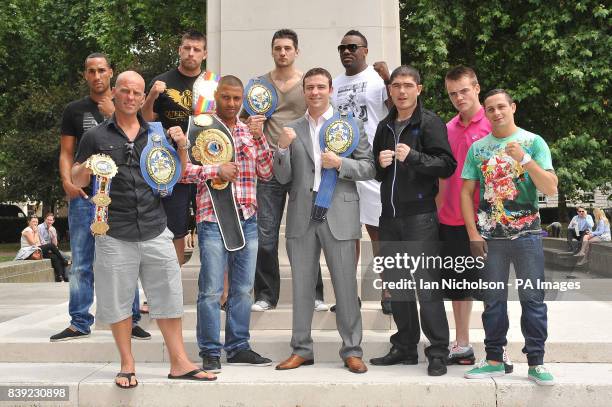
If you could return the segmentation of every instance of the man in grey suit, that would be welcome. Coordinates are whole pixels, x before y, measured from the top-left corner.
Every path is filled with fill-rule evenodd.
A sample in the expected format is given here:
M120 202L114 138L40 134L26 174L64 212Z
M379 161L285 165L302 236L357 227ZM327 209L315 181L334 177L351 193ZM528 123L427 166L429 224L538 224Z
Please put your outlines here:
M287 249L292 271L293 285L293 314L292 355L277 366L276 370L287 370L314 363L313 343L311 335L311 329L319 260L322 248L329 268L337 303L336 321L338 330L343 341L339 354L352 373L363 373L368 370L362 359L362 324L357 292L355 240L361 238L361 227L359 217L359 197L354 181L373 179L375 169L367 137L360 122L359 143L351 155L343 158L330 151L321 151L319 144L319 132L326 120L333 116L334 110L329 101L332 90L332 78L327 70L320 68L313 68L304 75L303 82L307 111L304 116L288 124L279 138L277 151L274 156L274 175L281 184L291 182L286 227ZM311 220L311 213L321 179L322 168L338 170L338 179L333 193L331 205L322 221Z

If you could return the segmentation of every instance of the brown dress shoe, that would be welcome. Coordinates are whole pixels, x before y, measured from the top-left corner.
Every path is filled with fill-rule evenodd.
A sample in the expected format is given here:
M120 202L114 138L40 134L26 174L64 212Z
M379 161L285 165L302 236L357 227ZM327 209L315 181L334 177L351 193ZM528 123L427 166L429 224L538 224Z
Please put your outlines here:
M290 357L276 366L276 370L285 370L294 369L299 367L303 365L313 365L315 360L308 360L301 357L293 353Z
M363 361L362 358L358 357L348 357L345 361L345 365L349 370L350 372L354 373L358 373L358 374L367 372L367 367Z

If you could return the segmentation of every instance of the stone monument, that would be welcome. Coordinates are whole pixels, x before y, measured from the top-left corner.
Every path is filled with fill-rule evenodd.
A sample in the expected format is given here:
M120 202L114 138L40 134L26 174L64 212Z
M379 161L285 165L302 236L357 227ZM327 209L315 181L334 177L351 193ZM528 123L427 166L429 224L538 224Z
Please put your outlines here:
M299 37L300 54L296 63L299 70L305 71L314 67L322 67L328 70L334 77L343 72L336 47L349 29L356 29L363 33L368 40L369 49L368 60L370 64L380 60L386 61L391 70L400 65L399 3L395 0L315 0L303 1L269 0L258 2L242 0L207 0L207 29L208 47L207 69L223 75L230 74L237 76L245 83L252 77L269 71L274 68L271 56L271 39L274 32L282 28L290 28L296 31Z

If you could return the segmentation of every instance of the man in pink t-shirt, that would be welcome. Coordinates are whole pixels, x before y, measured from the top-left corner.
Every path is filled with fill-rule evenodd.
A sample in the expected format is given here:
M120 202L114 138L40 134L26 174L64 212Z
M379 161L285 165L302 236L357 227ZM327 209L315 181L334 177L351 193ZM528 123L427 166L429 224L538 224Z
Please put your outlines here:
M471 256L469 245L469 239L461 212L460 201L460 193L463 181L461 175L468 150L473 143L490 133L491 126L479 101L480 87L474 70L468 67L460 66L450 69L445 78L445 84L451 103L459 113L447 123L448 140L457 163L457 169L451 177L440 181L440 191L437 198L439 220L440 224L439 231L442 248L441 257L451 256L454 258ZM445 297L452 299L456 330L456 341L449 346L449 362L461 364L474 364L475 359L473 349L469 342L469 325L472 308L472 297L477 294L470 290L445 289ZM445 280L477 281L477 268L445 268L442 275ZM479 204L478 189L474 194L475 212Z

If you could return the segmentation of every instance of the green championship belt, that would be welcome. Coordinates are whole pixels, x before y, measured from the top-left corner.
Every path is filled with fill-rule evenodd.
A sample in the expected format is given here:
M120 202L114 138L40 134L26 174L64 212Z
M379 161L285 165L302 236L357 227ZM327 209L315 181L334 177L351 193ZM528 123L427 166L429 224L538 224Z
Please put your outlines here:
M219 165L233 161L235 157L234 145L230 130L218 119L214 115L201 114L196 116L190 116L188 131L188 137L192 147L189 150L191 162L200 165ZM232 183L218 179L212 179L205 183L212 202L213 208L223 240L225 248L229 251L241 250L245 245L245 237L242 229L233 191Z

